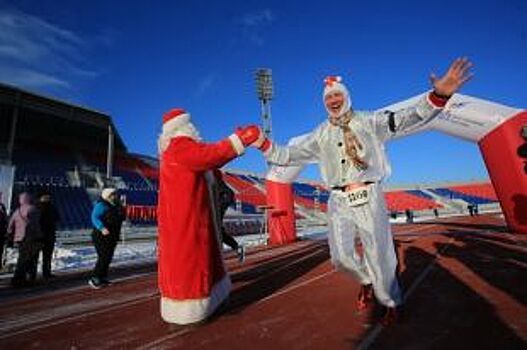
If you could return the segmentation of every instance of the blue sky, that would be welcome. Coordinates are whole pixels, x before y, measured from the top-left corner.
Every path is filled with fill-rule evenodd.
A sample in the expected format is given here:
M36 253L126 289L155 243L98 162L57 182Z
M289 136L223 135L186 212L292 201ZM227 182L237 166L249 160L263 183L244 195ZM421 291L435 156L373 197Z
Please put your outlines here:
M429 88L428 76L431 72L442 73L456 56L466 55L473 61L475 77L463 88L462 93L522 108L527 107L527 4L524 0L494 1L445 1L437 2L409 1L165 1L148 2L116 1L0 1L0 80L107 112L112 116L130 151L154 155L163 112L173 107L185 107L206 140L217 140L230 134L236 126L259 122L259 103L256 98L254 76L255 69L262 66L272 68L276 94L272 106L274 138L281 143L296 135L310 131L326 117L321 98L322 79L329 74L341 74L351 89L355 109L375 109L413 96ZM482 179L488 176L476 145L434 132L426 132L389 143L388 150L394 171L389 184ZM228 167L258 172L265 172L263 157L251 149L245 156L231 163ZM318 179L318 171L310 167L301 177Z

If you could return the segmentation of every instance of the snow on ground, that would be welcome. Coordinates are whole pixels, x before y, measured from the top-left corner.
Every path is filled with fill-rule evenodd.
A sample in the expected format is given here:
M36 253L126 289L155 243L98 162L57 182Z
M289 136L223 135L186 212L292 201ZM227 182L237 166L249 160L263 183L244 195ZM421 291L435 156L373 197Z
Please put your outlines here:
M94 267L97 257L95 250L93 246L79 246L75 247L69 246L56 245L52 262L52 271L55 273L67 272L84 271L90 270ZM150 241L148 242L141 242L133 243L129 242L118 244L111 266L125 265L152 262L156 261L157 249L156 241ZM16 249L7 249L6 254L6 266L4 270L10 274L14 269L18 254ZM39 267L39 272L41 267L41 258L40 256Z
M92 270L95 264L97 257L94 246L89 243L85 243L84 245L76 246L57 244L54 251L54 256L52 262L52 271L57 274ZM157 242L154 238L148 241L135 241L128 239L123 242L121 241L117 246L111 266L115 266L134 265L144 263L154 263L157 259ZM235 239L241 244L247 247L255 246L264 244L267 240L267 236L263 234L256 234L252 235L235 236ZM2 277L10 276L15 267L18 254L16 249L6 248L5 267ZM326 235L326 230L319 228L309 228L298 232L298 236L304 238L309 236ZM223 246L225 253L231 249L225 245ZM39 261L39 273L41 268L41 261Z
M156 227L142 228L127 227L123 236L124 240L117 245L116 251L112 262L112 266L134 265L144 263L154 263L157 259L157 250L156 231ZM56 245L52 262L52 271L55 273L65 273L91 270L94 266L97 258L95 250L89 241L85 240L84 243L73 245ZM298 229L297 236L301 239L312 239L323 240L327 238L327 226L308 226ZM241 244L247 247L267 244L267 235L263 234L254 234L234 237ZM4 273L0 274L0 278L10 277L13 270L16 264L17 254L16 249L6 249ZM65 242L71 242L71 238L76 235L67 232L63 234ZM434 217L419 217L414 221L427 221ZM396 221L390 220L393 224L402 223L406 221L401 219ZM231 249L224 244L224 251L228 251ZM134 241L134 237L143 239L140 241ZM41 262L39 262L39 270L41 267Z

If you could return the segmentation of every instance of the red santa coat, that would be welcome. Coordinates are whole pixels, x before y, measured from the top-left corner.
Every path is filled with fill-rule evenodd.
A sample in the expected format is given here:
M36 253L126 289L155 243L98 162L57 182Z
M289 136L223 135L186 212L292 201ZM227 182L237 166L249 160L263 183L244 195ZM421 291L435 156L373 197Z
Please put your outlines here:
M203 143L186 136L174 137L161 156L160 167L160 186L158 208L159 247L158 258L158 282L161 295L161 315L164 320L171 323L187 324L201 321L214 312L230 293L231 283L224 266L217 232L218 224L215 220L210 182L213 177L209 171L222 166L243 152L243 146L236 135L231 135L228 139L212 144Z

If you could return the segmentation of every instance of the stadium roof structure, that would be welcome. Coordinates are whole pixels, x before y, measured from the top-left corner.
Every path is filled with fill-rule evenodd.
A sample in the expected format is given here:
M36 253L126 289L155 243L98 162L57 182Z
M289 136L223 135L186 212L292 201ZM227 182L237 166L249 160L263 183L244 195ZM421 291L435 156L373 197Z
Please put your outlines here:
M108 144L109 125L112 129L114 137L114 148L117 153L127 153L127 148L108 114L88 108L25 90L2 83L0 83L0 147L6 150L13 133L13 124L16 119L14 134L14 149L39 146L66 147L70 149L87 150L95 152L105 151Z

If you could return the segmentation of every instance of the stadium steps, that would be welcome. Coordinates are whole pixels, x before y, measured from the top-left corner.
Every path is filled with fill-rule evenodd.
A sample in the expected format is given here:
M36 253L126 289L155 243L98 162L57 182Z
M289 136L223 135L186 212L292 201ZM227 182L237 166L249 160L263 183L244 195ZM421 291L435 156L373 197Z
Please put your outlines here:
M461 212L463 208L460 207L460 205L437 194L430 189L420 189L420 191L431 197L433 200L442 205L446 208L444 209L449 209L455 212Z

